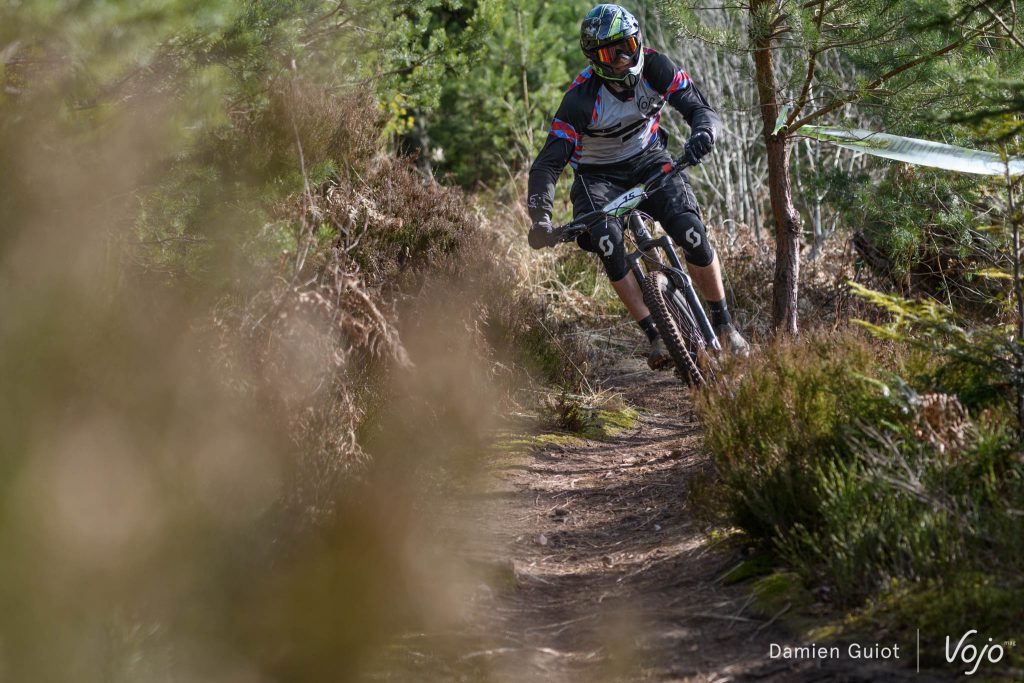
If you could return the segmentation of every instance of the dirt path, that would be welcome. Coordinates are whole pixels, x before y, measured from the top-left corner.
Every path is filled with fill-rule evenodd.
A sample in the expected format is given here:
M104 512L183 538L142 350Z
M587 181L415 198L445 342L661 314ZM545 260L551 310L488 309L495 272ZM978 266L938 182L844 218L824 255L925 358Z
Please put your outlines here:
M642 411L636 427L604 441L592 441L568 447L552 446L535 450L528 465L495 472L515 493L494 505L495 530L504 535L515 572L518 589L499 599L500 617L494 625L516 643L507 652L512 667L532 666L527 678L580 679L592 672L608 678L722 680L761 663L766 648L757 637L762 624L744 615L745 592L720 585L716 580L732 559L709 550L709 542L686 507L688 484L709 465L699 450L699 428L687 397L670 373L653 374L636 361L621 364L605 379L604 386L622 393L628 403Z
M538 447L518 459L502 460L491 469L490 488L475 498L471 524L486 529L473 560L493 568L491 585L478 596L468 630L449 653L444 671L420 666L421 679L526 681L625 680L731 681L736 680L803 681L924 681L933 679L889 664L862 667L845 660L819 663L774 661L768 658L769 643L799 645L773 621L751 612L748 588L724 585L719 578L740 560L738 551L715 546L703 532L687 502L691 484L711 466L701 450L699 428L687 395L669 373L651 374L640 361L627 359L605 373L602 386L619 392L642 413L636 426L606 440Z

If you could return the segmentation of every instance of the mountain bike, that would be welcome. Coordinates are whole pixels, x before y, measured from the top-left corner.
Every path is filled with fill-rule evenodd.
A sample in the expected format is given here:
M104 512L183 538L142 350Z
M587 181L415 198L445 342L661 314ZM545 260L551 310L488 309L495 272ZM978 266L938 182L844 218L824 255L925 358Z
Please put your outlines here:
M689 276L685 271L668 235L653 237L654 222L652 217L636 209L642 202L660 189L676 174L697 164L685 154L673 162L665 164L656 175L612 200L600 209L578 216L568 223L553 229L553 235L559 242L568 242L610 217L622 219L625 227L624 236L627 240L627 263L641 286L645 303L652 313L656 326L674 361L677 375L687 384L700 387L714 380L716 363L710 352L721 353L721 347Z

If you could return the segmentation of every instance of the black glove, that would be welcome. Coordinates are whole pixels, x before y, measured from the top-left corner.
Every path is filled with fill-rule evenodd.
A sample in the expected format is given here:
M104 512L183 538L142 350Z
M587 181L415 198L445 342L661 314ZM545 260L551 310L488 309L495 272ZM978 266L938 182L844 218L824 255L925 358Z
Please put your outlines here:
M550 222L550 218L542 218L534 223L529 232L528 237L528 241L530 246L535 249L541 249L541 248L554 246L558 243L553 234L553 228Z
M704 129L700 129L693 132L685 144L684 149L688 157L696 163L702 158L712 151L714 142L711 133Z

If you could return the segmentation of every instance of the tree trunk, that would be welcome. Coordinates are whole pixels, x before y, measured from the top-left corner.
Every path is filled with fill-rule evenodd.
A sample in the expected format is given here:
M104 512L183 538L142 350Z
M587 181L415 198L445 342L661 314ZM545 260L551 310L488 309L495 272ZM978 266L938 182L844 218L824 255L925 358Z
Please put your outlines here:
M777 334L794 336L798 335L797 312L799 270L799 244L801 229L800 218L793 204L789 164L789 142L785 135L773 135L779 111L776 85L773 68L773 40L769 30L756 26L763 17L759 6L769 4L762 0L751 3L752 37L757 87L767 151L769 193L776 238L776 258L773 288L773 322Z
M773 322L777 333L794 336L798 335L797 311L800 256L800 218L793 205L789 166L789 145L786 137L770 135L767 144L768 149L769 189L776 236L776 258L773 288Z

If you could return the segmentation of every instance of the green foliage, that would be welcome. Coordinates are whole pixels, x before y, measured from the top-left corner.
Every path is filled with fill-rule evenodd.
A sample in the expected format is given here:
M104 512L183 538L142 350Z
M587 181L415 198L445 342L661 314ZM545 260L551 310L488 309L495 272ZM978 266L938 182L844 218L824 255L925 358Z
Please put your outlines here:
M894 585L952 585L969 572L986 572L999 587L1016 585L1024 555L1024 543L1013 526L1024 499L1024 463L1017 453L1015 432L991 412L974 419L951 394L920 393L884 367L873 348L854 338L814 337L801 346L777 346L749 364L730 386L703 395L698 404L734 523L765 544L810 587L823 587L834 603L854 607ZM999 627L1000 611L972 615ZM890 370L904 369L902 352L886 362Z
M1019 644L1019 628L1024 589L1018 577L994 576L988 571L962 571L943 581L928 580L919 582L895 581L876 597L870 600L846 621L846 629L856 634L873 633L884 630L904 642L913 642L919 633L921 638L921 662L923 666L947 666L948 662L942 655L945 635L951 633L965 633L971 629L979 629L978 616L983 614L989 636L999 643L1016 637L1018 646L1005 648L1004 666L1020 666L1024 661L1024 654Z
M931 356L934 360L929 368L923 370L920 380L925 385L940 391L957 395L965 405L973 410L988 408L1008 410L1014 405L1017 389L1024 385L1024 344L1011 333L1010 326L969 326L949 309L933 300L912 301L870 290L854 283L850 285L856 294L886 311L890 318L889 322L879 325L856 321L876 336L905 343Z
M436 110L445 88L461 79L491 42L498 27L504 4L503 0L406 0L396 6L363 2L363 10L376 19L379 32L368 44L380 50L377 58L364 62L364 74L380 80L383 108L389 117L388 132L400 135L410 132L416 124L416 115Z
M903 292L924 293L950 303L963 310L992 315L1006 305L1007 281L989 276L993 271L1007 271L1011 265L1007 256L1008 236L1000 229L991 227L993 209L1000 209L1000 182L980 181L975 177L907 166L891 167L881 183L860 177L854 200L848 202L845 221L858 229L855 242L862 261L872 271Z
M442 173L449 172L458 183L468 186L480 181L491 182L504 178L509 169L519 169L529 162L545 140L547 128L567 86L586 63L578 47L578 21L593 3L577 0L567 3L549 3L538 0L508 0L497 17L494 33L487 45L474 59L461 61L439 86L439 109L428 113L422 138L416 142L426 153L434 156Z
M859 374L870 362L872 351L861 342L852 339L821 337L799 346L774 346L725 393L704 394L699 401L702 422L706 430L706 444L715 457L727 491L727 500L737 524L759 538L770 538L777 531L784 534L797 525L814 528L820 507L820 496L814 485L821 473L816 469L848 453L841 427L857 417L886 412L873 398L878 388Z

